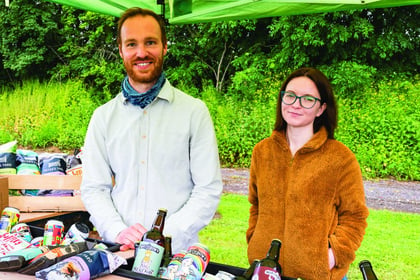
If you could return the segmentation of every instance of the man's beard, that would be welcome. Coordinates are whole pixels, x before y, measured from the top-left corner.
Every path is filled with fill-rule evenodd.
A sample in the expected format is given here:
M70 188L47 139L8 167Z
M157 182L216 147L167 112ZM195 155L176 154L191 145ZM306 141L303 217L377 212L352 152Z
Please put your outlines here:
M163 59L159 58L155 61L154 67L152 72L148 72L146 76L144 73L140 73L136 72L133 68L133 65L131 61L128 62L124 61L124 65L126 69L127 74L130 79L131 80L136 83L153 83L157 81L157 80L160 76L163 70Z

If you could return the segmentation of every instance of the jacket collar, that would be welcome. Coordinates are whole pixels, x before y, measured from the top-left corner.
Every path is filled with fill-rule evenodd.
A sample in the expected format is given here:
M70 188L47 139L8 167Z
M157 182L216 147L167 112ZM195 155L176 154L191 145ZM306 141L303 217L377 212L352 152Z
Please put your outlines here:
M328 139L328 135L327 131L325 127L321 127L319 131L314 134L313 137L296 153L306 153L314 151L320 149ZM285 150L289 149L285 133L285 131L273 131L271 136L274 140L275 141L279 143L281 147Z

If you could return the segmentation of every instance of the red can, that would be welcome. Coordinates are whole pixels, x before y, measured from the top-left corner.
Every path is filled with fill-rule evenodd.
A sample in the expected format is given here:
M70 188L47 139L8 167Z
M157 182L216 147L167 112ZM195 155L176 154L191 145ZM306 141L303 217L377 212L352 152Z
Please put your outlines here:
M53 245L60 245L63 237L64 229L64 223L58 220L49 220L46 224L44 229L43 244L44 246Z

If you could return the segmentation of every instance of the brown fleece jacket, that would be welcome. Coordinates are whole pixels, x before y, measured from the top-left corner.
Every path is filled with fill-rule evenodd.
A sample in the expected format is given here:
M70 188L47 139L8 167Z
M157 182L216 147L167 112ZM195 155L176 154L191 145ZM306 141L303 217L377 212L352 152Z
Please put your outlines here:
M359 165L353 153L344 145L336 140L328 139L326 129L322 128L292 157L284 132L274 131L271 136L257 144L253 151L250 171L249 194L250 209L249 226L246 235L248 246L248 258L250 263L255 259L261 259L266 256L272 239L277 238L281 240L280 261L283 271L283 275L307 280L342 279L347 272L350 264L355 258L355 252L361 244L367 225L368 210L366 206L363 183ZM328 252L329 244L334 251L336 265L330 272L328 262Z

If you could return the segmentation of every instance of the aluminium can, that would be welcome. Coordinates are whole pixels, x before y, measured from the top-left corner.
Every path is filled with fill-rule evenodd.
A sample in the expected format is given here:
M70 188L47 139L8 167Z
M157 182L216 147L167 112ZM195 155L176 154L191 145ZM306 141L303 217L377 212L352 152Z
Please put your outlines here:
M195 243L188 248L186 253L182 261L181 266L177 274L176 279L199 280L201 279L203 275L210 260L210 252L208 248L203 244L199 243Z
M161 246L153 242L147 241L140 241L140 243L136 244L137 248L136 249L136 253L133 266L132 271L156 277L163 257L164 247Z
M89 228L86 224L78 222L72 225L71 226L65 235L63 239L61 244L64 245L68 245L77 242L83 242L88 237L89 233Z
M18 223L20 218L20 210L14 207L7 207L3 209L2 214L0 220L0 233L9 232L11 231L12 227Z
M44 228L43 245L46 246L60 245L61 244L64 231L64 225L62 221L56 220L48 220Z
M183 250L173 255L171 261L170 261L164 274L161 275L161 278L166 279L172 280L176 278L177 276L177 274L180 269L182 262L183 259L186 253L186 250Z
M33 238L30 243L31 243L32 247L41 247L43 244L43 236L40 236Z
M24 239L25 241L30 242L33 238L30 231L30 227L25 223L17 223L16 226L15 224L11 230L11 233L15 233L16 234L20 237Z

